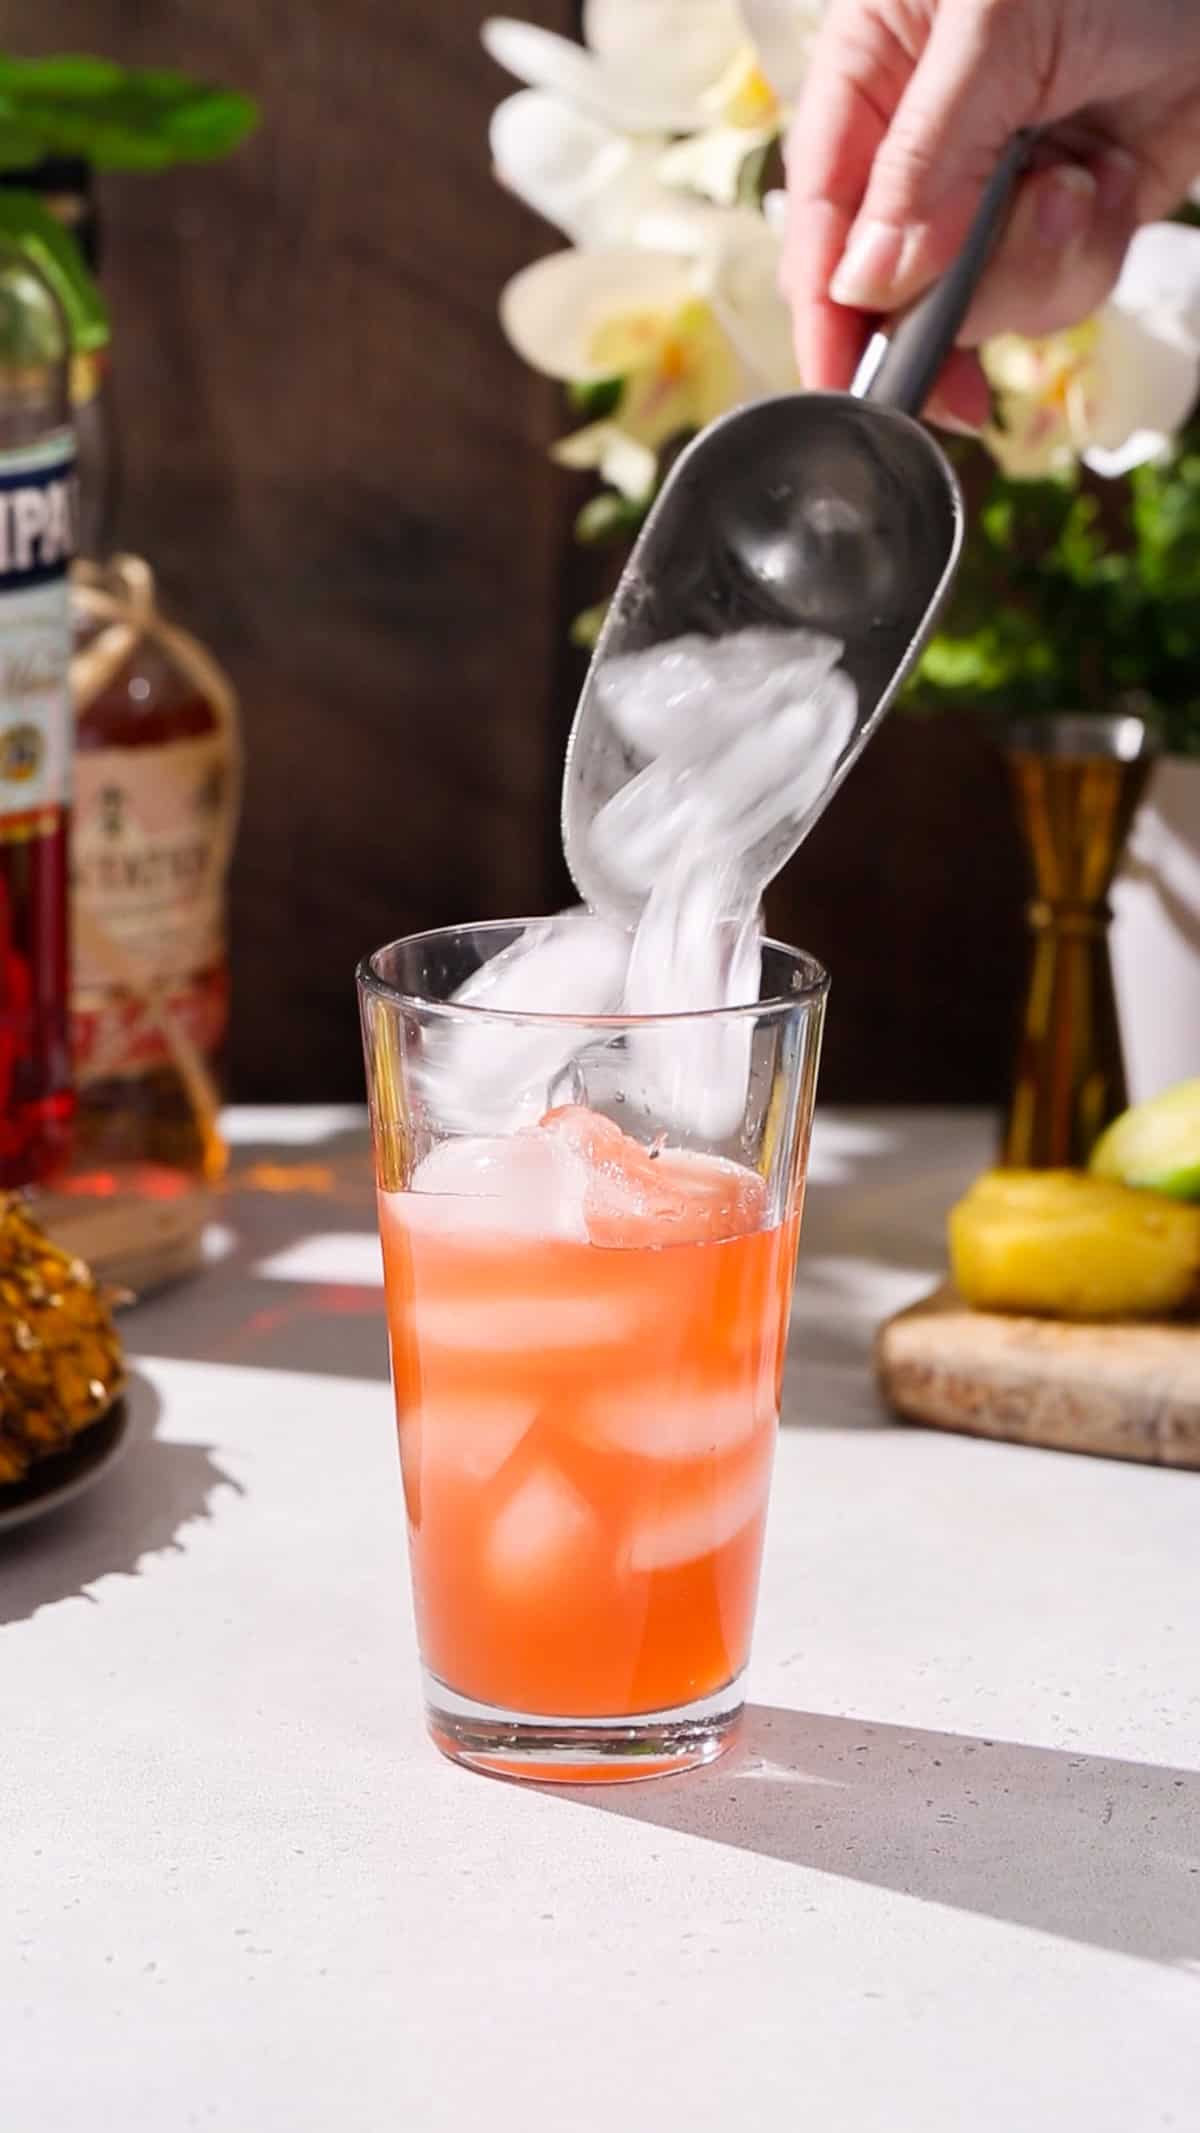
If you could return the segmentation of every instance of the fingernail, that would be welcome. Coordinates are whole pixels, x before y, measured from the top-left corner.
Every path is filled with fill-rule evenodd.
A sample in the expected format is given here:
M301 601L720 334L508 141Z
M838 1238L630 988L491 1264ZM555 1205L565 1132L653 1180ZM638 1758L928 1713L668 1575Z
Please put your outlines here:
M885 308L890 298L899 266L905 235L902 228L876 221L869 221L855 227L830 284L830 293L836 303L866 310Z
M1091 172L1080 165L1064 164L1046 176L1036 188L1035 225L1040 241L1049 246L1059 247L1070 244L1082 236L1091 223L1098 195L1097 183Z

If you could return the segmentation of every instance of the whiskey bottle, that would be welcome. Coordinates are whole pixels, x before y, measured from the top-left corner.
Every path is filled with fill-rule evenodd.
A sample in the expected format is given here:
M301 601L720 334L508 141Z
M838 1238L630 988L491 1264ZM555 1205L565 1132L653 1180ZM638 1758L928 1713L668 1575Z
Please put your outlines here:
M126 1192L149 1191L155 1171L200 1184L217 1180L225 1164L217 1114L229 1000L225 898L238 806L240 750L234 695L222 671L197 641L163 616L156 603L153 575L141 558L119 555L105 568L81 562L74 573L76 745L73 854L74 918L73 1016L78 1097L77 1170L113 1172Z

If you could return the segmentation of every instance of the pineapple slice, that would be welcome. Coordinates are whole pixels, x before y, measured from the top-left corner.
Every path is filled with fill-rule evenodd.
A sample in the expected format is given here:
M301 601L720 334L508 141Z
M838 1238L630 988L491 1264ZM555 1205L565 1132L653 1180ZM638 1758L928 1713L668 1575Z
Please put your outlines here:
M1092 1153L1089 1166L1094 1175L1158 1191L1180 1199L1200 1199L1200 1079L1190 1079L1152 1100L1127 1110L1105 1131Z
M952 1270L961 1295L977 1308L1089 1320L1165 1316L1200 1307L1200 1208L1072 1171L1012 1171L986 1172L950 1213L948 1225Z

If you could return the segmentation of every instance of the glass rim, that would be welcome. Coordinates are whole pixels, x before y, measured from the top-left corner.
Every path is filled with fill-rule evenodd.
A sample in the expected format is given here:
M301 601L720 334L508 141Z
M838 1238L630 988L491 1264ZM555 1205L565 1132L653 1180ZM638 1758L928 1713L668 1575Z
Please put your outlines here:
M831 985L828 973L814 956L763 933L759 943L788 959L804 979L795 991L735 1005L654 1013L594 1015L511 1009L433 998L398 986L380 974L375 964L394 951L465 935L511 932L553 924L555 914L536 918L498 919L425 929L390 941L359 959L355 980L360 992L393 1005L469 1024L490 1021L503 1024L603 1030L614 1033L653 1026L678 1026L781 1015L823 1003Z

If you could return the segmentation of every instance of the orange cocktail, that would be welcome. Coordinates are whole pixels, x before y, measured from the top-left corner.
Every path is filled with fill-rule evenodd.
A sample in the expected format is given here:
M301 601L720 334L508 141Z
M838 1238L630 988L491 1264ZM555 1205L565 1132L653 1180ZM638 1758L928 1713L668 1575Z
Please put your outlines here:
M730 1688L748 1659L777 1416L797 1224L767 1224L763 1178L713 1156L647 1150L595 1114L565 1110L494 1151L504 1193L439 1192L439 1180L470 1184L463 1161L427 1165L426 1190L380 1195L389 1316L420 1643L433 1680L471 1700L523 1715L617 1719L677 1709ZM581 1233L561 1234L572 1183L581 1193Z
M472 1767L512 1776L605 1782L689 1769L718 1755L737 1731L751 1642L827 980L807 956L761 941L758 997L732 1008L647 1015L572 1013L568 1004L599 982L576 959L616 951L600 920L585 915L437 930L381 948L358 971L417 1628L430 1733L447 1755Z

